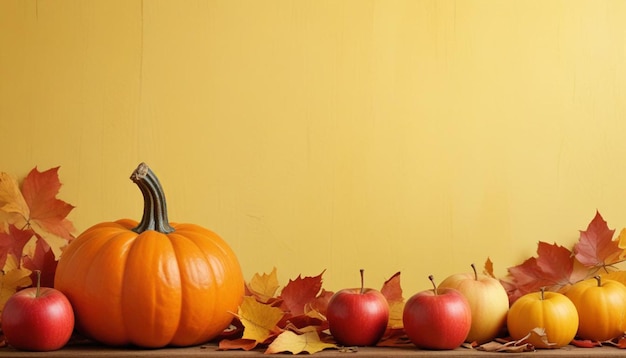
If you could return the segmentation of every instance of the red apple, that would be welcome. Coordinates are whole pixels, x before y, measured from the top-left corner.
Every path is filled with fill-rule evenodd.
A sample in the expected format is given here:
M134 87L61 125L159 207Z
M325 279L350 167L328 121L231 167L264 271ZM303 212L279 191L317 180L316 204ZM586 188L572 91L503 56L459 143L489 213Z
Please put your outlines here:
M408 299L403 312L403 318L404 330L409 338L417 347L425 349L442 350L454 349L458 347L464 342L471 327L471 310L466 298L458 290L446 288L438 289L431 274L430 278L434 289L419 292Z
M361 274L361 288L344 289L337 292L332 296L328 304L327 311L327 318L331 334L339 344L350 346L367 346L376 344L386 331L389 319L389 308L387 300L379 291L369 288L364 288L363 270L360 270Z
M65 295L56 289L47 287L40 287L40 272L37 272L37 285L14 293L7 301L2 311L1 324L3 332L9 345L21 350L38 351L50 351L60 349L70 340L74 327L74 315L72 307Z
M439 284L439 288L452 288L457 290L465 296L470 306L472 314L472 325L465 342L475 342L482 344L491 341L505 330L507 315L509 308L509 300L506 291L500 282L496 279L486 275L478 274L474 264L472 264L473 273L462 273L451 275Z

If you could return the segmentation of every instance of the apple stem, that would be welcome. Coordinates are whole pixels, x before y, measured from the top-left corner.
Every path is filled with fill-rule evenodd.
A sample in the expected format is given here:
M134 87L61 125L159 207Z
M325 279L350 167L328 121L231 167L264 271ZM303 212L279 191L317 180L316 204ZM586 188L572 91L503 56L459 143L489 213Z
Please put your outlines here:
M36 284L36 293L35 297L39 297L40 295L40 287L41 275L41 271L39 270L35 270L36 276L37 277Z
M476 268L474 263L472 263L471 266L474 273L474 276L476 281L478 280L478 276Z
M597 286L600 287L602 286L601 278L602 277L598 275L593 277L597 280Z
M428 277L431 282L433 286L433 290L436 296L437 295L438 295L437 287L435 282L434 279L433 275L429 275Z
M364 269L360 269L360 275L361 283L360 294L364 294Z

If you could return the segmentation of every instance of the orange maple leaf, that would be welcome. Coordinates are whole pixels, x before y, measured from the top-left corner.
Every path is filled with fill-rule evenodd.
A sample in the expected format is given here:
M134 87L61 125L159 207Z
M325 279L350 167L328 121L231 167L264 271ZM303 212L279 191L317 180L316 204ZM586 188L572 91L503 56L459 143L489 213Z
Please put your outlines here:
M389 315L389 321L388 326L391 328L402 328L403 326L402 318L405 302L400 280L401 276L401 272L396 272L392 277L385 281L381 289L381 292L388 302L390 314Z
M74 230L72 223L66 217L74 207L66 202L56 198L61 186L58 176L58 167L41 172L36 168L32 169L24 180L22 186L22 193L27 204L30 210L29 216L25 217L25 226L31 227L42 239L46 240L53 250L57 258L60 254L61 248L73 239L72 233Z
M493 278L497 278L496 277L494 274L494 270L493 263L489 257L488 257L485 262L483 272L485 275Z

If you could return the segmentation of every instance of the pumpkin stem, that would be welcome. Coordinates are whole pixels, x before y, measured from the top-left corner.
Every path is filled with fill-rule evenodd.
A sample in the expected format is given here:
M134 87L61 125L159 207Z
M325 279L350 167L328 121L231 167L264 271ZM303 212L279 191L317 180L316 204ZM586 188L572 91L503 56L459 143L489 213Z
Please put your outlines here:
M602 286L601 276L597 275L598 276L594 276L594 279L598 280L597 281L597 286L600 287Z
M166 234L175 231L169 224L168 219L166 202L164 192L158 179L149 167L145 163L141 163L133 172L130 178L141 190L144 200L144 207L142 219L138 226L132 229L132 231L139 233L149 230L154 230Z

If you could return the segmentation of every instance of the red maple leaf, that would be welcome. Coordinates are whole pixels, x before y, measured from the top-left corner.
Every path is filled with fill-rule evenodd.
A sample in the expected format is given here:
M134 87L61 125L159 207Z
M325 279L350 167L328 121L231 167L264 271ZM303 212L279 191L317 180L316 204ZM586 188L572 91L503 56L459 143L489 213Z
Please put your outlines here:
M65 202L56 198L61 186L58 176L58 171L59 167L55 167L39 173L36 167L32 169L24 180L22 186L22 194L30 210L29 224L37 231L37 225L46 231L67 240L71 240L74 228L71 222L65 218L75 207Z
M282 299L281 308L287 312L292 316L296 316L305 314L305 307L313 301L315 300L322 287L322 276L325 270L317 276L302 278L300 274L295 280L289 280L288 284L283 289L279 298Z
M562 246L556 244L550 244L543 242L538 242L537 257L533 257L526 260L521 264L508 269L509 275L512 279L507 286L510 299L517 297L526 293L537 291L544 286L548 290L555 291L572 284L587 277L589 269L579 264L570 250Z
M538 255L537 258L536 263L543 275L543 279L554 286L562 287L572 283L572 275L574 272L574 258L571 251L568 249L555 243L551 245L544 242L539 242L537 250Z
M328 304L334 293L333 291L328 291L322 288L322 289L318 296L313 300L309 304L305 309L305 312L308 309L314 310L320 313L321 315L326 316Z
M580 238L574 247L575 258L584 265L591 267L605 267L619 262L620 256L624 250L619 248L618 240L613 240L614 230L609 229L607 223L602 217L598 211L595 216L585 231L580 231Z
M510 280L511 286L510 291L515 290L519 291L519 295L526 293L535 291L541 287L548 285L542 278L543 275L540 268L537 264L537 258L532 257L527 259L521 264L508 268L507 270L512 280Z
M4 267L8 254L12 254L17 259L19 264L23 254L23 249L26 244L33 237L34 233L32 230L28 229L22 230L17 228L13 225L10 225L7 233L0 232L0 268Z
M32 257L28 256L24 256L23 261L23 266L32 271L31 278L36 283L36 270L41 271L41 279L40 283L41 287L54 287L54 278L58 261L56 261L55 256L50 246L43 239L38 239L36 244L34 253Z

